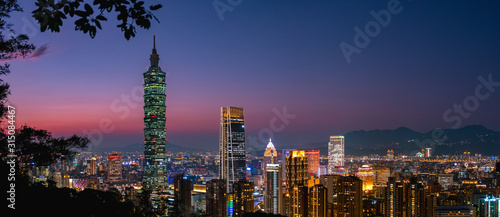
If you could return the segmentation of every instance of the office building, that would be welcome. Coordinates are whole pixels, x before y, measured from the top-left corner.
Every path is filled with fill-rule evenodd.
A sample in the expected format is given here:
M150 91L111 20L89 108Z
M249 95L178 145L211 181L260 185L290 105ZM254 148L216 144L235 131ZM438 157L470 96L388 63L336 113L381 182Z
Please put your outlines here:
M268 144L267 144L262 163L261 167L263 171L263 178L265 183L267 180L267 173L265 172L267 165L268 164L277 164L278 162L277 156L277 152L274 146L274 145L270 139Z
M330 174L333 172L334 168L338 166L343 167L344 165L344 136L340 135L341 136L330 136L330 141L328 145L328 168L330 172Z
M118 182L122 181L122 160L121 156L115 153L111 155L108 155L107 157L108 163L107 178L107 182L110 183Z
M150 56L150 66L147 72L144 73L144 130L144 143L145 147L144 154L145 162L143 176L143 188L148 189L155 193L163 190L166 183L165 177L167 177L165 160L166 138L166 96L165 91L166 83L165 79L166 75L159 66L159 56L156 49L154 39L154 44L152 52Z
M221 110L220 126L219 159L220 159L219 166L219 179L226 181L227 189L227 193L232 192L232 186L234 182L241 180L246 180L246 166L245 143L244 114L243 108L229 107L222 107Z

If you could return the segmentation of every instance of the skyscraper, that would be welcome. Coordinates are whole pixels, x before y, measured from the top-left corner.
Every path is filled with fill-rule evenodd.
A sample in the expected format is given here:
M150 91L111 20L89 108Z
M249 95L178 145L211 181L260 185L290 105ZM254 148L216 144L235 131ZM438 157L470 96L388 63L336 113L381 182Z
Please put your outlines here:
M287 190L285 199L286 205L286 214L289 216L300 217L304 217L308 215L307 209L308 195L307 181L309 177L308 176L308 159L304 151L292 151L286 160L287 167L286 168L286 186Z
M177 174L175 179L174 180L174 201L175 201L174 205L178 211L180 213L175 213L184 216L188 216L190 215L192 210L191 205L191 194L192 188L191 181L186 179L185 180L184 174Z
M309 192L309 196L308 209L309 217L323 217L327 216L327 190L323 185L319 184L317 184L310 188Z
M270 138L270 140L268 144L264 153L264 155L261 167L264 172L263 173L264 183L267 182L267 174L266 170L267 164L277 164L277 152L274 146Z
M121 156L115 153L116 154L108 155L107 160L108 158L108 168L107 181L110 182L117 182L122 181L122 161Z
M432 211L435 208L432 204L434 198L426 196L425 186L414 177L410 178L410 180L396 181L394 177L390 177L385 191L385 210L386 216L391 217L396 217L405 216L409 217L426 216L433 216Z
M282 167L282 180L286 181L287 162L286 160L289 156L292 151L297 150L295 149L283 149L281 153L281 157L280 159Z
M334 208L337 212L339 217L363 217L362 196L362 181L358 177L352 176L344 176L340 178L336 188L337 190L337 196Z
M253 213L254 211L254 184L253 182L249 182L245 180L241 180L236 182L235 182L233 186L233 206L234 216L240 216L240 217L244 215L244 213Z
M362 208L362 180L355 176L326 175L320 177L320 183L324 185L327 189L328 215L326 216L349 217L361 217L363 209Z
M282 214L283 211L281 210L282 204L282 169L280 164L267 164L265 171L267 178L267 182L265 183L266 189L265 187L264 200L265 212L275 214Z
M206 187L206 205L207 215L214 217L227 217L227 191L226 180L214 179L207 182Z
M144 139L145 149L144 153L145 161L143 177L143 188L152 190L154 192L160 191L165 186L166 169L165 160L166 130L165 126L166 122L166 108L165 103L166 98L165 89L166 85L165 80L166 73L162 71L158 64L159 62L159 56L157 53L154 39L154 44L152 52L150 56L150 66L147 72L144 73L144 122L145 126L144 131Z
M330 136L330 141L328 145L328 165L329 173L331 174L333 170L334 170L336 166L340 166L343 167L344 165L344 136L340 135L341 136Z
M220 161L219 166L219 179L223 179L226 180L227 189L227 193L232 192L232 187L233 183L239 180L246 180L246 166L245 143L244 116L243 108L229 107L222 107L221 112L220 127L221 125L220 133L219 156Z

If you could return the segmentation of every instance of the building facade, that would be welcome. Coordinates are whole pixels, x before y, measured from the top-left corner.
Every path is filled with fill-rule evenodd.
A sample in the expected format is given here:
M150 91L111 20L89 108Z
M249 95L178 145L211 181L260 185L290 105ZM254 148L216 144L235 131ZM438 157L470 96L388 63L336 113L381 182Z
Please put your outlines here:
M303 217L308 216L307 207L308 198L307 200L308 192L307 184L308 178L308 159L304 151L292 151L289 155L286 160L286 188L287 190L285 198L286 216Z
M227 189L227 193L232 192L232 186L234 182L241 180L246 180L246 166L245 143L244 116L243 108L231 107L222 107L221 110L220 126L221 126L220 132L219 155L220 162L219 163L219 179L226 180Z
M159 56L157 53L154 39L154 44L152 53L150 56L150 66L147 72L144 73L144 122L145 126L144 131L144 141L145 147L144 156L145 160L143 176L143 188L151 190L153 192L159 192L165 187L166 181L165 177L167 177L165 160L166 146L166 96L165 91L166 83L165 79L166 75L159 66Z
M208 216L215 217L226 217L228 212L227 211L228 205L227 201L228 197L227 191L226 180L214 179L206 182L206 211Z
M254 196L253 194L255 190L254 187L254 183L245 180L241 180L234 183L233 188L233 216L237 216L241 217L242 216L246 213L253 213L254 211Z
M122 181L122 160L121 156L115 153L116 154L108 155L107 157L108 163L108 167L107 182L111 183L115 182L119 182Z
M264 203L265 209L264 209L266 213L279 214L283 214L282 207L282 201L283 197L282 188L282 169L280 164L267 164L266 171L267 181L265 185L266 186L264 196Z
M341 136L330 136L330 141L328 145L328 166L329 174L330 174L334 171L335 167L343 167L344 165L344 136L340 135Z
M268 144L267 144L262 163L261 167L263 171L263 177L264 183L267 182L267 175L266 168L268 164L276 164L278 163L277 156L277 152L274 146L270 138L270 140Z
M318 173L318 169L320 165L320 151L318 150L313 150L309 151L306 151L305 153L308 158L308 162L309 174L310 176L319 174Z

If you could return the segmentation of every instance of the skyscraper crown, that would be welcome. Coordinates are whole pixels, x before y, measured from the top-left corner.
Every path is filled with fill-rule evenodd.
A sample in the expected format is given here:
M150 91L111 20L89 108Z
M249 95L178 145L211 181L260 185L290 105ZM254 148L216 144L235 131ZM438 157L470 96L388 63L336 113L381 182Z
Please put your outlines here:
M155 36L154 36L153 40L154 46L153 44L152 54L150 55L150 59L151 67L158 67L159 61L159 54L158 56L155 44Z

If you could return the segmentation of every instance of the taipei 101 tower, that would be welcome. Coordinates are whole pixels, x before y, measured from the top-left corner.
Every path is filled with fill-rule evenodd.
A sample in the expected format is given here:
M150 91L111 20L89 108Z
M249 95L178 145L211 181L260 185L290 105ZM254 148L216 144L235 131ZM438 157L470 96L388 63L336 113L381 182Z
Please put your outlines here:
M144 146L145 144L144 156L143 189L148 189L152 191L152 193L160 193L165 186L167 174L166 173L165 157L166 151L165 149L166 145L166 96L165 91L166 83L165 81L166 73L162 71L159 65L159 57L155 45L155 37L154 39L152 54L150 56L150 66L147 72L143 73L144 77Z

